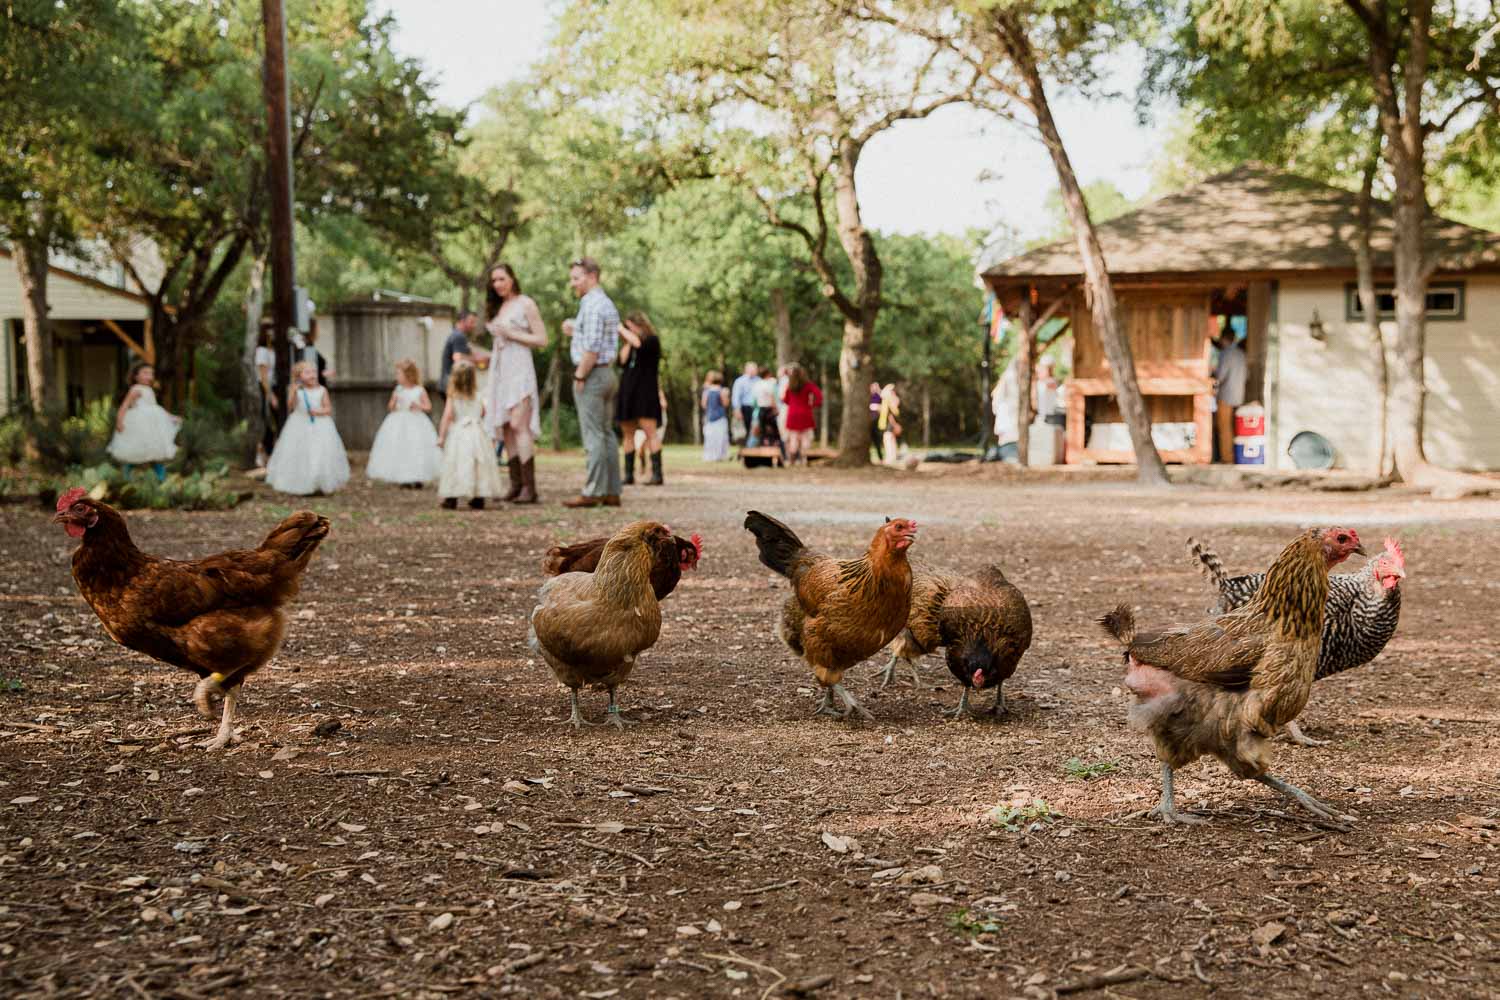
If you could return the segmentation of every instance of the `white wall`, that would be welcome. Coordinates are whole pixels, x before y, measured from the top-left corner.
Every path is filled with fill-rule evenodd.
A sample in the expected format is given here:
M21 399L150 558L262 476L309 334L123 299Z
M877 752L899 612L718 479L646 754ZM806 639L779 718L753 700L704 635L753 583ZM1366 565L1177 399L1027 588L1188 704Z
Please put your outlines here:
M1362 322L1345 321L1345 280L1281 280L1277 304L1279 333L1277 409L1273 463L1283 468L1292 466L1284 451L1293 434L1312 429L1329 440L1338 452L1337 467L1371 472L1378 453L1378 401L1375 365ZM1500 339L1500 277L1465 277L1466 305L1464 320L1430 320L1427 325L1425 442L1429 459L1447 467L1467 469L1500 469ZM1322 343L1312 339L1307 330L1315 308L1327 334ZM1381 323L1388 348L1395 343L1394 321Z

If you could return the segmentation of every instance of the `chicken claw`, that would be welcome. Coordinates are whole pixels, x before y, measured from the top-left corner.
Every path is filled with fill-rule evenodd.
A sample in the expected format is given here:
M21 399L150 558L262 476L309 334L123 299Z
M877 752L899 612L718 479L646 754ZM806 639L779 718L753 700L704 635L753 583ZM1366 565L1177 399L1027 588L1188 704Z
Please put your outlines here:
M920 689L922 685L917 665L915 661L893 653L889 661L880 674L880 686L882 690L895 683L897 679L897 663L901 662L906 664L911 673L912 684L915 689Z
M1206 824L1208 820L1204 817L1189 813L1179 812L1175 807L1174 777L1172 767L1164 762L1161 776L1162 797L1158 805L1144 814L1149 818L1156 818L1167 824L1198 825Z
M1301 746L1320 747L1329 745L1332 741L1315 739L1305 735L1295 720L1288 723L1284 729L1284 735L1288 741Z
M822 691L822 696L812 716L829 715L841 719L847 717L848 711L840 711L835 705L831 688L824 687Z
M623 716L615 699L615 688L608 688L609 700L605 724L610 725L623 732L626 726L636 725L637 721Z
M958 704L954 709L945 711L942 714L946 717L951 718L956 720L962 718L967 708L967 704L970 691L969 686L964 686L961 690L961 696Z
M570 690L571 702L571 713L567 722L573 726L575 730L580 730L586 726L594 726L599 724L591 723L584 719L581 710L578 690L574 688Z
M830 690L842 698L846 706L846 710L843 714L847 716L852 712L857 718L867 721L874 721L874 716L868 711L840 684L834 684Z
M232 743L238 743L240 739L233 726L236 704L240 686L236 685L224 693L222 714L220 726L215 736L209 740L201 741L198 746L208 751L219 750Z
M1358 817L1341 814L1327 804L1322 802L1296 786L1276 778L1267 773L1254 779L1272 788L1301 805L1319 819L1329 823L1354 822Z

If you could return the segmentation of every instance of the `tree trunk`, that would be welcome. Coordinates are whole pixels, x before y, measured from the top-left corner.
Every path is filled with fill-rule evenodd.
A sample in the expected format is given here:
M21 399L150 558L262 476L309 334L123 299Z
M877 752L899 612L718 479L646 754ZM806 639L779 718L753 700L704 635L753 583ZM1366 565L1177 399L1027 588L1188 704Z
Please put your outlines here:
M560 423L561 354L564 347L559 343L552 353L547 378L548 391L551 407L549 431L553 450L558 451L562 450Z
M777 374L788 364L796 360L792 339L791 320L783 289L777 287L770 290L770 301L773 325L775 333L776 369Z
M1373 229L1373 184L1380 157L1380 144L1377 140L1363 171L1358 207L1359 231L1355 242L1358 294L1364 306L1367 342L1376 371L1378 415L1376 423L1374 476L1383 476L1387 473L1389 386L1389 373L1379 312L1374 274L1371 240Z
M931 398L930 379L925 379L922 383L921 402L923 430L922 432L923 448L927 449L931 447Z
M1024 81L1030 109L1055 167L1063 199L1082 260L1093 322L1111 368L1117 401L1129 431L1138 468L1138 481L1151 487L1170 484L1164 465L1151 437L1151 421L1136 378L1131 348L1120 326L1117 304L1104 256L1081 189L1052 113L1026 30L1014 10L1006 10L996 15L995 22L1000 41Z
M1020 467L1029 467L1029 429L1032 411L1031 398L1033 375L1033 356L1034 318L1029 288L1024 293L1018 316L1019 328L1017 332L1016 359L1018 383L1017 415L1018 427L1017 456Z
M266 418L262 408L260 383L254 362L255 352L258 342L264 303L264 277L268 261L263 253L256 253L250 269L245 301L245 324L243 344L240 413L248 427L245 445L246 454L241 456L247 468L254 466L256 454L265 432Z
M15 242L13 255L22 292L23 327L27 358L27 378L31 409L39 414L56 409L61 399L56 382L55 348L49 313L48 293L47 212L39 206L31 211L33 228L26 238Z
M883 272L873 239L863 224L856 185L856 173L861 147L853 138L846 136L840 140L839 165L834 181L838 236L851 266L855 281L854 316L846 313L840 359L840 382L843 394L838 456L835 463L841 466L860 467L870 464L870 422L868 418L868 384L875 379L875 366L871 350L876 320L880 309Z

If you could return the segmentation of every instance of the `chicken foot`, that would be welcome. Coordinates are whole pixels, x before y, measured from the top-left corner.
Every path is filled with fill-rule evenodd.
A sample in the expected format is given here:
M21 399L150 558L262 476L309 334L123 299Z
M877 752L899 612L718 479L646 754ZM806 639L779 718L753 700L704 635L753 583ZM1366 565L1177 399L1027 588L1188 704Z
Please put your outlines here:
M1147 816L1161 819L1164 823L1171 824L1197 825L1207 823L1206 818L1189 813L1178 812L1175 807L1174 774L1171 766L1164 763L1162 767L1161 785L1162 791L1161 799L1158 805L1147 813Z
M823 689L823 695L813 716L830 715L836 718L845 719L852 713L858 718L867 721L873 721L874 717L838 682ZM835 695L844 702L845 708L840 712L835 701Z
M215 737L197 744L202 748L210 751L222 749L227 745L240 741L233 726L237 700L241 685L236 684L224 693L221 721Z
M897 662L905 663L910 670L913 687L919 690L922 686L920 676L916 662L893 652L891 658L880 674L880 686L882 690L895 683L897 679Z
M961 696L958 704L954 709L943 712L944 717L952 718L956 720L962 717L967 708L968 699L971 688L967 685L964 685L961 690Z
M1295 801L1318 818L1328 823L1352 822L1357 818L1339 813L1330 806L1317 799L1298 787L1267 774L1256 777L1255 780L1274 789L1283 795Z
M623 716L616 702L615 687L608 687L609 701L605 724L611 725L622 732L626 726L637 725L637 721Z
M579 692L577 688L570 688L571 714L567 722L573 726L575 730L579 730L586 726L594 726L599 724L589 722L583 718L580 705Z
M1286 738L1289 742L1302 746L1313 747L1320 747L1329 745L1331 741L1314 739L1305 735L1295 720L1286 724L1283 731Z

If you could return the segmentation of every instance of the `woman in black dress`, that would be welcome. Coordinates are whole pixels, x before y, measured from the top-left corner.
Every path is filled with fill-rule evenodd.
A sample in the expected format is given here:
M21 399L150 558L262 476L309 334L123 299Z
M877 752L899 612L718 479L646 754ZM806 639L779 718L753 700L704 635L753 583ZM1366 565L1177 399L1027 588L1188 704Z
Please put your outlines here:
M653 472L647 485L663 484L661 446L658 430L662 415L660 399L659 369L661 357L660 342L652 325L644 313L637 311L628 314L618 331L623 342L620 355L622 370L616 406L616 418L620 427L624 461L624 484L634 484L635 450L635 433L638 428L645 432Z

